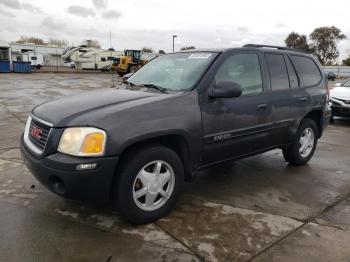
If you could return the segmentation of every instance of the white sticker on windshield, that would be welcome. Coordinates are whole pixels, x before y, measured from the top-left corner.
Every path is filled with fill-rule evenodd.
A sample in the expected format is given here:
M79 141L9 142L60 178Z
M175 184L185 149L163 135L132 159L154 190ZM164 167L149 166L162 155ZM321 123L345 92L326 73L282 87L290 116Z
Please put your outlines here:
M191 54L188 58L189 59L206 59L210 57L212 55L209 53L210 54L206 53L193 53L195 54Z

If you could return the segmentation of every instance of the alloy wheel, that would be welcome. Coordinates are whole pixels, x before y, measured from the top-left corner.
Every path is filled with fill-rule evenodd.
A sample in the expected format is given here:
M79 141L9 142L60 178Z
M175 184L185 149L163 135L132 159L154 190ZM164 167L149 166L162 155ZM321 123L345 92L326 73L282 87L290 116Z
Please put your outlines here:
M169 199L173 192L175 181L175 177L173 169L167 162L161 160L157 160L149 163L144 166L139 172L134 180L132 193L135 204L141 209L145 211L153 211L158 209L164 205Z
M315 136L314 132L312 128L308 127L302 133L299 140L299 152L301 156L305 158L308 157L312 150L314 146L315 140Z

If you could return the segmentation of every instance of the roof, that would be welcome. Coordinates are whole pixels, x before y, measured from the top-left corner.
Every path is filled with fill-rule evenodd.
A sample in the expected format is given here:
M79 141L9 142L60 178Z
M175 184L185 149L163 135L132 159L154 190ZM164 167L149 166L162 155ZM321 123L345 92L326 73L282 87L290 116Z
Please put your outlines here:
M0 47L8 47L9 49L10 45L7 41L1 40L0 41Z

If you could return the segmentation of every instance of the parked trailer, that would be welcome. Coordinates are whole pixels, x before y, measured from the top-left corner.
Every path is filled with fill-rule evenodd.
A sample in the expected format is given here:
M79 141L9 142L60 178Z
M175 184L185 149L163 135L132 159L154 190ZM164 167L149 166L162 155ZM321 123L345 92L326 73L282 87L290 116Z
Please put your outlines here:
M20 54L22 55L21 56L21 61L28 62L30 62L31 66L35 68L39 69L43 66L44 62L44 58L43 54L31 51Z

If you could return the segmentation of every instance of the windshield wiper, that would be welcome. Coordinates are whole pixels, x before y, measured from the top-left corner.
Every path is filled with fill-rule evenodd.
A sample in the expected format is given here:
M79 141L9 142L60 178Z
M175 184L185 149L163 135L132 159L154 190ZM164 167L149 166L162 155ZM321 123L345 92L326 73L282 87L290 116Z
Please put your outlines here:
M152 84L141 84L137 86L143 87L155 89L163 93L169 93L166 91L168 90L160 86Z

